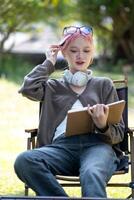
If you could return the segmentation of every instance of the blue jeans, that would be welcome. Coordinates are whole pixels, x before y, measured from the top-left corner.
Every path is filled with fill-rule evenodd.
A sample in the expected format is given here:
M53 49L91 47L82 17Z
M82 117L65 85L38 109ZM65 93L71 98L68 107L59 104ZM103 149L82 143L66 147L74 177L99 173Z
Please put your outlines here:
M75 175L75 176L79 175L82 192L82 197L106 197L106 186L112 175L117 167L118 159L114 151L110 145L103 142L98 139L95 135L92 137L88 134L83 135L67 137L62 135L58 138L50 145L32 150L27 151L19 155L16 160L14 165L15 171L20 179L36 192L37 196L67 196L64 190L57 181L55 177L56 174L61 175Z

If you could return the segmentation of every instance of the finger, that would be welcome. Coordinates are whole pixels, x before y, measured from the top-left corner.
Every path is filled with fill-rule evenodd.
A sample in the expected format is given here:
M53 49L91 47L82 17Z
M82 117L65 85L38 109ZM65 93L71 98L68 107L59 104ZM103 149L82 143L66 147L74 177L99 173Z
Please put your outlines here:
M109 112L109 108L106 104L104 107L104 111L107 115Z
M50 57L56 55L57 52L58 54L58 50L56 49L48 49L46 52L47 57Z
M53 50L54 51L59 51L60 49L60 47L58 46L53 46L51 45L49 49Z
M88 104L87 109L88 113L90 110L90 104Z
M97 114L102 113L104 113L104 104L97 104L96 107L96 112Z
M95 115L97 108L98 110L97 106L98 104L94 105L92 107L92 113L94 113Z
M92 116L93 115L92 110L92 106L91 108L90 104L88 104L88 113Z
M52 56L53 55L54 55L58 53L59 49L58 48L55 48L51 49Z

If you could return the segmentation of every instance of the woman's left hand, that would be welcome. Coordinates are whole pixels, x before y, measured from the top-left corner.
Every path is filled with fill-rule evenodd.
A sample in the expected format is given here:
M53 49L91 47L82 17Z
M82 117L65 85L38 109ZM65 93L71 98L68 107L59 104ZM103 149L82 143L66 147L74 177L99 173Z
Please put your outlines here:
M46 52L46 59L50 60L53 64L54 65L55 65L57 57L58 52L60 49L59 45L51 45L47 51Z
M97 104L91 107L90 106L89 104L88 107L88 112L91 116L94 122L94 123L98 129L104 129L107 125L107 120L109 112L109 107L107 105L101 104Z

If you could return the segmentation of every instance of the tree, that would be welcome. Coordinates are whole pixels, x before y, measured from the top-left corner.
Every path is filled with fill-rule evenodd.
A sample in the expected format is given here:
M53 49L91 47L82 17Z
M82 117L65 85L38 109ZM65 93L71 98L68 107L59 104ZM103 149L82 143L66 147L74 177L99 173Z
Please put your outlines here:
M67 11L69 6L69 4L67 0L59 1L61 0L4 0L0 0L0 49L0 53L4 52L4 44L11 34L17 31L23 31L27 29L29 24L40 21L43 21L47 23L50 23L53 27L57 27L59 21L58 19L62 17ZM13 43L11 46L12 47Z
M3 0L5 1L0 0L0 5L1 9L0 16L0 33L1 37L0 46L0 51L3 52L4 45L5 41L9 38L10 34L14 32L23 28L26 23L28 23L32 22L35 18L35 11L34 7L37 8L37 6L36 1L32 1L24 0L26 1L16 0Z
M103 42L103 46L105 50L108 54L110 49L111 56L116 62L118 59L122 59L125 61L130 63L130 62L134 63L134 27L133 23L134 15L134 1L132 0L89 0L77 0L77 10L78 16L81 20L83 22L91 25L96 28L95 29L99 39Z

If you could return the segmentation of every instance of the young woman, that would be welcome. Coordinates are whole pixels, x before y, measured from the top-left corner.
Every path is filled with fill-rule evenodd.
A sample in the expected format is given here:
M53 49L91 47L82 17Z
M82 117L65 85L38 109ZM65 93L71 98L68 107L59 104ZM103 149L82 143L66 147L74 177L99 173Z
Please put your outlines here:
M82 190L82 197L106 197L106 186L112 175L115 171L121 154L118 145L123 139L124 125L122 121L118 124L113 125L107 124L107 119L109 111L107 104L118 100L117 94L112 82L110 79L102 77L94 77L91 70L87 70L92 62L94 53L93 36L93 31L91 27L84 26L80 27L70 26L63 29L63 39L59 45L52 45L47 53L47 58L44 63L37 66L24 78L24 82L19 92L30 99L42 102L42 110L40 116L40 120L38 132L38 148L20 154L16 160L15 165L15 170L19 178L35 191L38 196L68 196L55 178L56 174L60 175L79 176ZM67 111L71 109L84 107L88 105L88 111L94 121L95 127L94 132L67 137L65 136ZM58 51L61 51L65 59L67 60L69 69L65 71L63 77L57 80L55 79L49 79L49 75L56 70L54 66L56 61Z

